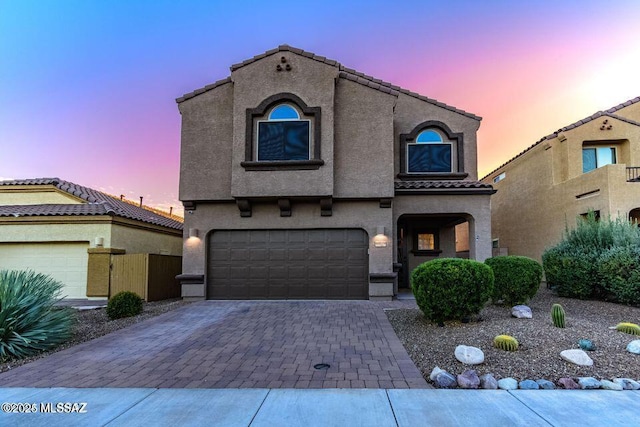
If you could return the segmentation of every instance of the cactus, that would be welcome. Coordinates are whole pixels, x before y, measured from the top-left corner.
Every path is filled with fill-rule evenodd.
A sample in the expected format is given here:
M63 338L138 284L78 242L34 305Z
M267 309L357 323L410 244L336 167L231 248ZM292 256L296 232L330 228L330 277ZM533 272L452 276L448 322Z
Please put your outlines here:
M565 326L565 313L563 307L559 304L553 304L552 309L551 316L554 326L560 328L564 328Z
M507 335L499 335L494 338L494 347L499 348L503 350L510 351L517 351L519 343L514 337Z
M632 323L624 322L617 325L616 325L615 329L621 332L633 335L640 335L640 326L636 324Z

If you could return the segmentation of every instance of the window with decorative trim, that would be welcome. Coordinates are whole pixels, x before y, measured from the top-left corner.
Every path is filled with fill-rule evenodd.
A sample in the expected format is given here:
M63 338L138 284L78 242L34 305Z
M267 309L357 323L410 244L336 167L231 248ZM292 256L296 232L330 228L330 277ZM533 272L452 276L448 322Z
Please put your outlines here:
M240 164L247 170L306 169L317 169L324 164L320 157L320 115L321 111L319 107L309 107L296 95L289 93L282 93L270 97L265 100L256 108L247 110L247 122L245 160Z
M408 134L400 134L400 172L397 177L405 180L418 179L463 179L469 175L464 172L463 133L453 133L444 123L436 121L426 121L417 126Z

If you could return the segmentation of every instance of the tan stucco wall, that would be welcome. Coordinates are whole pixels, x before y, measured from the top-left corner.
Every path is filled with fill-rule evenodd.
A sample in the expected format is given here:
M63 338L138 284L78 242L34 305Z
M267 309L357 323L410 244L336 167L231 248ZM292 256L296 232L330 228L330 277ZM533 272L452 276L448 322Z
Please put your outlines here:
M0 205L26 205L49 204L77 204L84 203L83 201L59 190L53 186L38 186L37 192L33 186L8 186L6 187L0 187Z
M394 171L391 167L394 161L393 140L394 131L393 124L393 113L396 97L345 79L339 79L337 84L335 120L335 158L334 197L394 197Z
M334 160L334 114L335 80L338 74L337 68L288 52L281 52L233 71L231 77L234 84L233 115L233 140L232 181L231 192L234 197L290 196L320 196L333 194ZM285 92L297 95L310 107L321 107L321 158L326 163L317 170L308 170L303 173L293 170L265 171L247 171L240 164L245 158L246 136L246 110L255 107L272 95ZM292 71L276 71L276 66L281 64L280 57L285 57Z
M233 83L228 83L211 90L178 105L182 115L180 167L180 179L179 196L181 200L231 199L231 172L233 128ZM203 183L216 183L216 185L203 185Z
M107 247L111 244L111 238L110 225L107 223L102 224L98 223L64 223L34 222L26 222L12 221L11 223L3 222L0 226L0 242L61 242L88 241L90 246L95 248L95 237L102 237L104 240L104 246Z
M160 232L130 226L114 224L111 230L111 247L125 249L127 254L140 253L160 254L182 256L182 236L178 230L175 234L158 233Z
M599 210L602 216L627 217L630 210L640 206L640 182L626 182L626 166L640 166L640 127L609 117L604 116L560 134L561 138L554 138L544 141L485 178L485 182L493 184L497 191L492 200L492 226L493 238L498 238L500 247L506 249L510 255L524 255L540 260L545 249L559 243L566 227L574 228L576 217L590 210ZM612 145L616 147L617 164L602 167L583 174L582 146ZM504 171L506 179L494 184L493 178ZM612 125L611 129L600 130L604 120L608 120L607 125ZM629 112L636 114L640 111L636 108Z

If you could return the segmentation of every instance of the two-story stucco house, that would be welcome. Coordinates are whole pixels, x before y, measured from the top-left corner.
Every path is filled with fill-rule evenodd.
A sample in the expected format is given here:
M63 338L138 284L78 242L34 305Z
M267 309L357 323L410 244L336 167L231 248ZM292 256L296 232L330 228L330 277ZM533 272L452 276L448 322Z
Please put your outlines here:
M494 252L528 256L540 260L545 249L559 242L566 226L573 227L578 216L593 210L600 216L640 218L640 96L605 111L601 111L548 135L520 154L483 178L483 182L494 185L497 192L492 198L492 227Z
M490 223L490 196L494 191L491 185L477 182L476 132L481 122L479 117L347 68L336 61L284 45L231 67L231 76L177 99L182 119L180 198L185 207L185 231L182 285L183 298L236 299L390 299L399 287L408 287L408 273L421 262L438 257L466 256L481 260L491 256Z

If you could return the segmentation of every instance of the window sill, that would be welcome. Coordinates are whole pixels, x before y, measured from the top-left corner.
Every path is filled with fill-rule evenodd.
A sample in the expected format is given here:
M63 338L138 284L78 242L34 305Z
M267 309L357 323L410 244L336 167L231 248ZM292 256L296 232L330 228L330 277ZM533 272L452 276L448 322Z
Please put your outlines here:
M442 252L442 250L411 250L411 253L415 256L439 256Z
M434 172L432 173L400 173L397 175L399 179L408 181L413 180L458 180L463 179L468 177L468 173L461 173L457 172L449 173Z
M263 171L286 170L314 170L319 168L324 165L324 161L319 159L315 159L311 160L294 160L272 161L247 161L241 162L241 166L248 171Z

